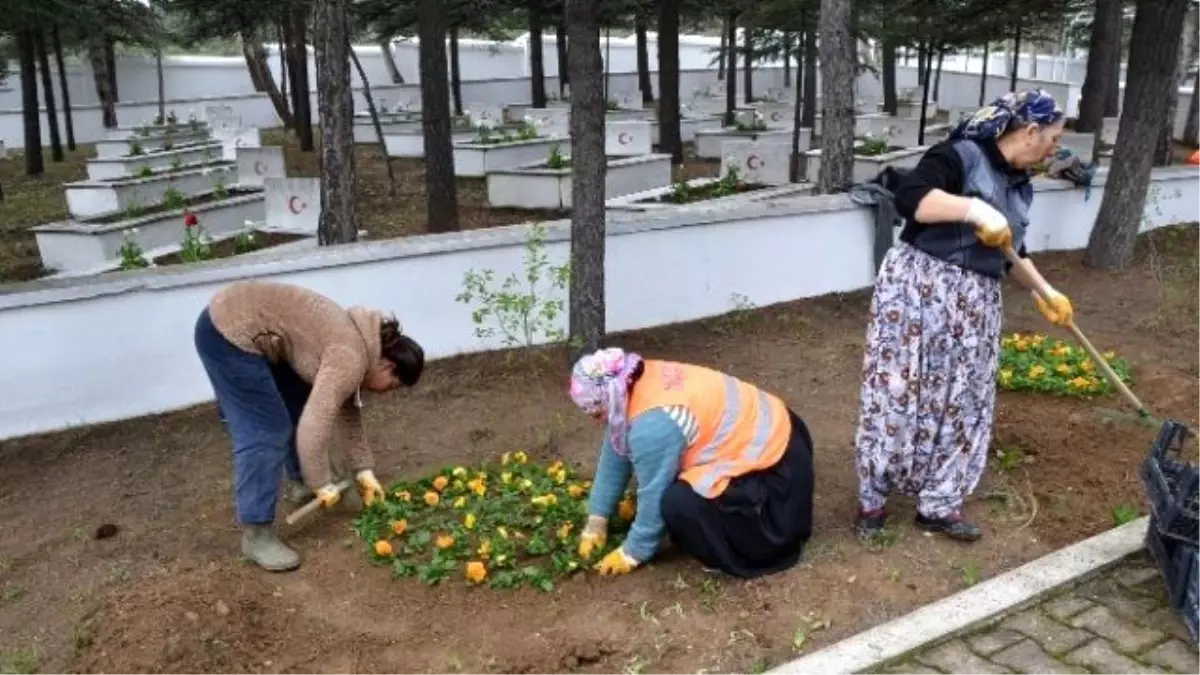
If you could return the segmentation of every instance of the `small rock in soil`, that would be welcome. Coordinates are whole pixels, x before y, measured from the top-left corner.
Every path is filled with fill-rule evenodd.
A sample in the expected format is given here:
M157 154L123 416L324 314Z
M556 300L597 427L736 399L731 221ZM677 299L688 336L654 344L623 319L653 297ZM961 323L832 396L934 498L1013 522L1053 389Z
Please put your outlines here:
M196 612L192 611L186 611L185 614L185 618L192 622L195 622L199 620L199 616Z
M216 603L215 608L216 613L220 616L225 616L229 615L231 611L228 605L222 600L218 600Z

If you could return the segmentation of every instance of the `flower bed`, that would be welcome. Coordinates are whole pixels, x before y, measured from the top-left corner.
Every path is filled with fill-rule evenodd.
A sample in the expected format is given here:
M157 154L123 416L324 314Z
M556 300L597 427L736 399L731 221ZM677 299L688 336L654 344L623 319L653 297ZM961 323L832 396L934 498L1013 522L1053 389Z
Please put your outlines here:
M696 157L700 159L720 160L723 156L723 149L722 145L725 141L744 140L753 140L761 138L773 140L790 139L791 135L791 130L740 130L735 127L725 127L720 129L708 130L699 130L695 132Z
M169 149L161 149L149 152L142 151L118 157L89 159L87 163L88 179L95 181L134 177L148 177L156 171L177 170L185 166L216 160L222 156L222 146L219 142L203 141L174 145Z
M236 166L232 163L223 161L205 165L195 165L175 170L154 173L145 177L140 176L108 181L81 181L65 184L64 189L68 210L72 217L89 220L157 205L169 201L173 190L185 198L198 196L212 191L220 186L236 182Z
M997 378L1000 389L1015 391L1026 390L1059 395L1086 397L1112 393L1114 388L1083 348L1040 334L1013 334L1002 338L1000 361ZM1101 354L1116 374L1126 383L1133 381L1129 364L1116 356L1115 351Z
M721 178L699 178L678 182L671 185L612 199L606 202L606 209L612 211L631 212L641 212L675 208L734 208L749 201L757 201L810 194L814 187L809 183L802 183L774 186L741 181L736 171L729 171Z
M487 192L489 206L529 209L548 209L561 210L571 208L573 179L569 158L556 145L547 158L540 162L507 169L498 169L487 173ZM667 154L648 154L629 157L608 157L605 184L605 198L609 199L634 193L647 187L667 185L671 182L671 157Z
M95 144L96 155L98 159L112 158L171 149L177 146L204 142L212 140L211 132L205 126L195 130L185 126L172 129L164 127L165 131L145 134L127 133L123 136L97 140Z
M365 541L368 558L376 565L390 567L394 578L414 577L431 586L456 577L470 584L486 584L492 588L532 587L548 592L554 589L555 580L584 569L588 563L576 554L577 537L586 520L589 481L583 481L559 460L547 465L530 462L524 452L505 453L497 463L447 468L432 476L392 485L385 499L364 510L354 521L355 532ZM629 526L636 509L628 496L621 504L613 529ZM608 547L592 557L595 562L621 539L610 532Z
M543 160L554 146L558 145L563 152L570 152L570 139L537 137L516 139L506 139L502 137L491 136L484 140L478 137L454 144L455 176L464 177L482 177L491 171L516 167L533 163Z

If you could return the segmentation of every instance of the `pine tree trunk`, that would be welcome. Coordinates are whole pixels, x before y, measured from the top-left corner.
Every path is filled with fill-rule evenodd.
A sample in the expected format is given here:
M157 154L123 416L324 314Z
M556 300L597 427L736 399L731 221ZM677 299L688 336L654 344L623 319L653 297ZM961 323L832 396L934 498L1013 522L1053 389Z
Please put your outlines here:
M349 0L316 0L314 4L314 29L313 40L320 93L318 111L321 134L321 208L318 227L318 242L321 246L352 242L357 239L356 192L356 177L353 134L354 106L350 69L351 58Z
M93 77L93 81L102 112L102 124L107 129L117 128L118 122L115 107L116 100L113 91L109 88L112 80L108 73L104 47L104 39L102 34L93 34L88 40L88 55Z
M461 117L464 113L460 62L459 41L459 29L457 25L450 25L449 30L450 82L455 116Z
M818 33L819 13L810 8L805 10L805 21L808 28L805 35L804 58L804 77L802 123L803 127L815 128L816 108L819 88L817 75L818 69L818 44L817 39Z
M52 27L51 35L57 67L62 98L62 103L67 145L68 151L75 151L76 145L73 123L73 117L63 52L58 25Z
M801 83L797 82L797 92L793 106L793 125L791 141L791 150L789 158L789 182L796 183L801 181L801 155L800 144L803 104L801 92ZM805 22L806 13L802 13L800 26L801 30L798 34L800 42L797 46L797 58L802 54L804 36L806 27ZM798 76L802 72L803 66L802 62L798 62L797 69Z
M422 107L422 123L425 151L427 227L430 232L457 231L460 227L458 218L456 181L451 139L449 88L447 59L445 46L447 37L446 8L442 0L421 0L418 6L419 66Z
M940 100L940 87L942 71L945 53L945 49L939 49L938 52L932 90L932 101L936 103Z
M1152 3L1141 3L1134 22L1126 82L1126 103L1123 107L1112 163L1097 216L1084 257L1085 265L1101 269L1121 269L1132 263L1137 233L1142 224L1155 150L1167 112L1162 102L1175 88L1175 75L1183 23L1190 0L1160 0Z
M404 84L405 81L396 64L394 53L391 46L391 39L380 41L379 45L381 52L381 56L390 79L393 84Z
M988 70L990 56L989 49L990 45L985 42L984 46L983 59L978 102L980 108L986 105L987 92Z
M792 72L793 34L785 31L783 34L783 52L782 56L783 68L783 84L784 88L792 88Z
M845 190L852 184L854 158L853 145L855 121L854 93L856 54L851 25L851 0L821 0L819 32L821 41L819 58L822 100L822 133L821 156L817 192L823 194Z
M746 105L753 103L753 72L754 52L752 32L749 23L743 27L743 72L744 78L743 91L743 99Z
M1078 116L1075 127L1076 131L1082 133L1096 133L1102 129L1108 98L1108 89L1113 79L1111 71L1114 61L1112 55L1113 51L1120 52L1120 16L1113 13L1111 5L1120 5L1122 0L1097 0L1089 44L1085 78L1082 87Z
M165 78L161 48L156 46L155 53L156 77L156 89L158 109L158 117L164 125L167 118L165 100Z
M260 40L258 32L243 32L242 37L242 45L243 55L253 80L257 72L256 90L266 93L278 117L285 128L292 128L294 123L286 96L276 84L267 60L267 53ZM281 80L286 81L286 68L281 75ZM258 89L259 84L262 88Z
M312 152L315 148L313 126L308 63L307 16L307 7L305 3L294 3L289 12L290 25L289 30L291 41L289 46L290 70L292 81L293 109L300 149L305 152Z
M599 48L599 0L565 0L566 21L570 32L569 68L572 84L570 127L572 142L572 163L573 199L571 221L569 304L569 332L575 356L598 349L605 335L605 263L606 232L604 203L606 178L605 135L605 102L603 98L603 65Z
M568 41L567 30L564 18L560 12L556 26L556 50L558 69L559 91L560 100L566 96L566 89L569 84L568 61L567 57L568 53Z
M734 110L737 106L737 46L736 31L738 14L734 12L729 14L727 21L727 31L726 42L728 46L726 50L727 61L726 65L728 76L726 80L726 113L724 122L725 126L733 126L735 121Z
M1200 145L1200 71L1198 71L1193 81L1193 90L1182 136L1182 141L1189 146L1194 147Z
M926 71L925 57L926 51L924 42L923 41L917 44L917 86L923 86L924 82L923 78Z
M882 54L882 79L883 101L883 112L893 115L897 113L896 60L896 40L888 38L883 41Z
M105 70L109 80L109 86L114 103L119 101L118 78L115 57L115 39L111 36L106 36L104 42L103 51L104 49Z
M1121 72L1122 58L1126 52L1122 46L1125 33L1124 2L1117 1L1111 4L1108 8L1112 15L1112 20L1115 26L1115 42L1116 48L1111 50L1111 61L1109 69L1110 80L1105 90L1105 96L1104 117L1118 117L1122 106Z
M659 86L658 110L660 151L671 154L673 164L683 163L683 148L680 125L680 66L678 38L679 34L679 8L680 0L658 0L657 43Z
M43 175L45 169L41 133L41 116L37 80L36 51L32 29L16 30L18 59L20 66L20 76L23 116L25 169L26 175L33 176Z
M1155 153L1155 166L1165 166L1171 164L1174 158L1175 131L1177 116L1179 95L1178 90L1186 76L1187 68L1191 60L1196 23L1188 12L1181 35L1179 54L1172 82L1172 89L1165 102L1167 109L1166 117Z
M638 80L643 106L654 103L653 87L650 73L647 36L647 24L645 15L639 11L635 17L635 22Z
M542 28L543 24L543 0L527 0L527 7L530 53L529 51L530 65L531 103L533 108L546 108L547 98L545 89L544 44Z
M718 64L717 78L719 82L725 80L725 75L727 64L727 54L728 50L727 39L729 33L728 22L728 16L722 18L722 25L718 50ZM661 40L661 27L659 32Z
M349 50L351 61L355 68L362 84L364 96L376 135L381 158L386 170L389 182L389 196L394 197L396 193L394 171L390 160L387 154L386 142L377 109L372 95L368 78L362 65L352 46Z
M44 32L39 28L33 31L42 88L50 139L53 161L58 162L64 161L64 153L61 139L54 93L53 78L50 68L48 53Z
M1016 91L1018 86L1022 34L1023 30L1021 18L1019 14L1016 19L1015 33L1013 41L1013 57L1009 91Z

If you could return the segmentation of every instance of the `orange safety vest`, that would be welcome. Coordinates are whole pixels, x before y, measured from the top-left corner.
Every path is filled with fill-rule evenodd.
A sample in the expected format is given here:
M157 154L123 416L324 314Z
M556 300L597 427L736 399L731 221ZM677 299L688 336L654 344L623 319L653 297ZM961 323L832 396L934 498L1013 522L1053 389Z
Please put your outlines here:
M642 412L661 407L684 406L694 415L698 426L698 434L682 457L680 478L689 483L697 493L711 499L723 493L732 478L774 466L783 454L790 439L791 427L788 409L780 398L723 373L699 366L659 360L645 360L643 374L632 389L629 402L628 417L631 421Z

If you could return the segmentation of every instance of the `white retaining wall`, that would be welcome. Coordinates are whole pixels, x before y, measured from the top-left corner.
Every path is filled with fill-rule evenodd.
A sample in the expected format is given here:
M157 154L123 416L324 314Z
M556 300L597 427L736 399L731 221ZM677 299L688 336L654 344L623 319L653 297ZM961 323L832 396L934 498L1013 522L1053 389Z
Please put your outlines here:
M311 287L345 304L361 304L394 310L409 333L422 343L431 359L501 347L499 342L476 339L469 306L454 301L468 269L494 269L498 278L521 272L527 226L518 226L345 245L323 250L301 251L95 277L0 286L0 438L162 412L212 399L210 386L194 352L192 333L196 316L219 287L238 278L267 277ZM734 293L758 306L868 287L873 281L872 212L841 195L790 199L713 212L657 213L623 217L610 216L606 267L607 325L610 331L638 329L718 315L735 309ZM1083 248L1104 192L1106 169L1102 168L1089 198L1063 181L1039 181L1028 244L1032 251ZM1200 220L1200 171L1189 166L1157 169L1143 227ZM560 221L548 225L548 254L557 264L568 256L568 222ZM795 251L823 252L796 266ZM652 293L647 293L646 270L653 270Z

